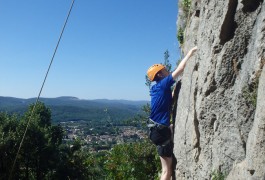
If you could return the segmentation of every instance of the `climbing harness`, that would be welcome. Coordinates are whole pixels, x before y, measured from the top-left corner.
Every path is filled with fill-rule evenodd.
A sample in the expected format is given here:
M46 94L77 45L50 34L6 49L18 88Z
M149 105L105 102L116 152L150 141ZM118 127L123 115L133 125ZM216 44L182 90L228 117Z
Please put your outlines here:
M155 128L162 129L168 127L166 126L165 126L156 122L151 119L149 119L149 123L147 125L148 128L157 127Z
M56 46L52 57L47 71L44 79L40 90L37 98L33 108L31 112L30 116L27 122L26 128L21 141L19 147L14 161L13 164L11 171L10 170L9 180L13 179L12 178L13 171L18 157L20 151L25 138L25 136L27 132L29 125L30 122L33 116L34 111L38 102L45 83L50 70L52 64L55 56L63 34L65 28L68 21L69 17L71 13L72 8L74 4L75 0L72 0L72 2L69 10L65 21L62 29Z
M159 156L164 156L171 157L173 153L173 149L172 136L170 128L167 126L165 126L156 122L151 119L149 119L149 121L147 125L149 129L149 138L156 146Z

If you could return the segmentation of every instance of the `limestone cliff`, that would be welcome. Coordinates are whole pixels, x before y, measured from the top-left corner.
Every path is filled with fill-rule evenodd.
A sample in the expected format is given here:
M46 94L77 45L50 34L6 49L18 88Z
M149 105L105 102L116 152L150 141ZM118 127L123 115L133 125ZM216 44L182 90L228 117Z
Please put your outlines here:
M175 173L176 179L211 179L211 174L216 170L226 174L226 178L232 180L241 179L265 179L265 70L264 66L265 62L265 3L261 0L227 0L223 1L217 0L196 0L192 2L188 18L183 21L180 13L179 26L185 24L184 39L184 43L182 47L184 54L192 47L198 45L198 50L194 56L190 59L185 69L182 80L182 86L179 94L178 105L175 122L174 147L174 154L177 160Z

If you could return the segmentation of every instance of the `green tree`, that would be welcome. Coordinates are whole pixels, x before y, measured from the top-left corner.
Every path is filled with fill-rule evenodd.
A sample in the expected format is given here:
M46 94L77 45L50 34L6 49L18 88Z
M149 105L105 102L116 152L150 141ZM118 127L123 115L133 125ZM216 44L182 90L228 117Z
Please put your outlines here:
M151 86L151 82L152 83L149 79L147 75L145 75L145 80L146 80L145 84L150 90Z
M28 127L21 149L20 154L18 161L20 168L20 176L27 179L31 178L38 179L44 179L48 173L51 176L50 170L52 172L56 166L58 152L58 148L62 141L63 133L63 129L59 126L51 126L51 110L44 105L44 103L38 102L35 107L33 104L29 106L28 110L22 118L18 127L18 131L21 136L25 132L27 125Z
M0 179L10 179L11 171L17 152L18 153L17 160L12 173L12 179L82 179L101 179L103 170L99 167L98 159L93 156L93 155L82 149L82 145L80 141L76 141L71 145L63 144L63 138L64 132L61 126L57 125L52 125L51 120L51 111L42 103L37 103L33 112L34 105L30 105L27 112L20 118L14 115L9 115L4 113L0 113ZM22 145L19 154L17 151L23 135L28 125L28 128Z
M100 179L103 175L102 170L99 166L98 159L94 156L81 148L82 146L80 140L76 140L71 147L66 145L61 145L60 150L58 165L55 172L54 177L56 179Z
M170 58L169 52L167 49L164 53L164 66L166 67L167 71L169 71L170 73L172 65L171 64L169 61L169 56Z
M17 132L16 132L19 121L18 122L18 117L14 115L12 116L9 115L5 113L0 113L0 178L1 180L8 179L10 174L10 171L12 167L12 164L14 160L16 154L16 150L18 147L18 137ZM14 180L19 178L19 173L18 171L14 171L13 176Z
M156 147L150 143L151 142L147 140L141 142L131 143L116 145L109 151L107 155L107 159L105 163L105 166L107 177L105 178L110 179L120 180L127 179L137 180L140 179L153 179L157 178L158 174L158 170L160 169L159 157L156 152Z
M149 103L146 104L141 107L141 113L140 113L136 115L131 119L128 120L127 124L133 126L141 128L142 130L146 130L146 131L148 130L147 125L149 120L149 116L151 112L151 108Z

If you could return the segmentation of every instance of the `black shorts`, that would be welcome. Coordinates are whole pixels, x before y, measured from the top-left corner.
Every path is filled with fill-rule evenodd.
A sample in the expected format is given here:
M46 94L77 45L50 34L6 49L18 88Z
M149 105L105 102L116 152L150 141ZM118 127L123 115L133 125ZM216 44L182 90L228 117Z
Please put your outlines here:
M173 153L173 145L171 139L171 132L169 128L167 127L162 128L152 127L151 129L150 127L150 132L149 137L153 143L157 146L157 150L160 157L161 156L171 157Z

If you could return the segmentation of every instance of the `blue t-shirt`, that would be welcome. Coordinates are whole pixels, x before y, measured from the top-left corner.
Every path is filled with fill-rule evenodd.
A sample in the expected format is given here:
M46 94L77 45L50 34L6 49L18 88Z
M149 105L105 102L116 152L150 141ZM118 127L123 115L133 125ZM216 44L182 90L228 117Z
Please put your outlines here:
M172 101L172 97L171 86L174 84L175 80L173 79L171 73L170 75L159 81L154 85L152 87L150 91L151 101L151 110L150 119L151 119L156 122L163 125L168 126L170 125L170 114Z

